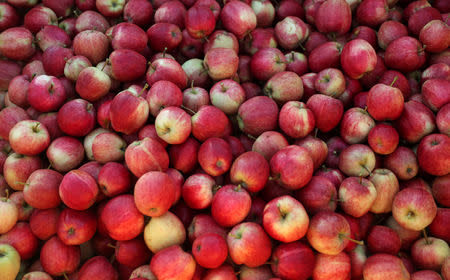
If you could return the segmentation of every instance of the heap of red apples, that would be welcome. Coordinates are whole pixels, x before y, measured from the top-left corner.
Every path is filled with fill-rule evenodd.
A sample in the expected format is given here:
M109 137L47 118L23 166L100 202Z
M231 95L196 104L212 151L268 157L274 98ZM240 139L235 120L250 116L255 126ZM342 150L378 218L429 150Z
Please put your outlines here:
M8 0L0 2L0 280L387 280L450 280L450 0L31 0Z

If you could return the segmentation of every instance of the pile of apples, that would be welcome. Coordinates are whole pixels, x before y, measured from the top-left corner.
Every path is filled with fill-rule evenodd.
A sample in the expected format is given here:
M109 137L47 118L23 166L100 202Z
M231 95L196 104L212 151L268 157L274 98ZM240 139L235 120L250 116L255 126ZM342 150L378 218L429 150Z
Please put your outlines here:
M289 280L450 280L450 0L223 0L9 0L0 2L0 280L188 280L192 279Z

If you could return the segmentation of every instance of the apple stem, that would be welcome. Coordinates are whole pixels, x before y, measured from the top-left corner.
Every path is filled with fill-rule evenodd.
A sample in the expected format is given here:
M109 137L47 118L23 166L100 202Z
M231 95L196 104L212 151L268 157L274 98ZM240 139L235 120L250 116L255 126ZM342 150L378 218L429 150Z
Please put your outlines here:
M247 137L253 140L256 140L257 138L249 134L246 134Z
M302 43L299 43L298 45L304 52L306 50L304 46L303 47Z
M318 128L315 128L314 137L317 138L318 130Z
M102 66L101 70L102 72L108 63L109 65L109 59L108 57L105 61L104 65Z
M115 254L111 254L113 255L111 256L109 261L111 262L109 263L113 263L115 260Z
M367 175L371 176L372 174L372 173L365 165L361 165L369 174Z
M191 89L195 88L194 87L194 80L191 80Z
M52 167L52 163L50 162L49 166L46 168L49 169Z
M220 185L214 185L212 188L213 193L215 193L221 188L223 187Z
M139 97L141 97L144 91L148 89L149 86L148 83L145 83L144 87L143 87L138 96Z
M364 241L357 240L350 237L346 235L341 235L341 237L346 239L359 245L364 245Z
M8 199L10 194L9 191L9 189L6 189L5 191L6 199Z
M69 280L68 275L67 277L66 273L63 273L63 276L65 280Z
M108 243L107 246L111 248L117 249L117 246L114 245L110 243Z
M362 184L362 178L364 177L360 176L359 179L359 184Z
M189 108L183 105L180 106L180 107L185 110L189 112L188 113L192 114L190 115L195 115L196 113L196 112Z
M163 53L162 57L165 58L167 50L167 47L165 47L163 51Z
M390 85L392 88L393 86L398 79L398 75L397 77L396 75L394 79Z
M422 231L424 236L425 242L427 245L430 245L431 243L428 238L428 237L425 227Z
M280 174L276 174L275 176L269 176L268 180L271 181L277 180L280 179Z
M15 184L25 185L26 186L30 184L28 183L27 183L16 181Z

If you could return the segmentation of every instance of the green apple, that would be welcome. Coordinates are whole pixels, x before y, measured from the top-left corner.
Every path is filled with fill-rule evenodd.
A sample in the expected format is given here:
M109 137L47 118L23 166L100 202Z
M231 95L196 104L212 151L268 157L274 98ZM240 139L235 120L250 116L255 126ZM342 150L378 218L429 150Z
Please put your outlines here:
M5 280L14 280L19 272L20 268L20 258L19 254L14 247L7 244L0 244L0 279Z

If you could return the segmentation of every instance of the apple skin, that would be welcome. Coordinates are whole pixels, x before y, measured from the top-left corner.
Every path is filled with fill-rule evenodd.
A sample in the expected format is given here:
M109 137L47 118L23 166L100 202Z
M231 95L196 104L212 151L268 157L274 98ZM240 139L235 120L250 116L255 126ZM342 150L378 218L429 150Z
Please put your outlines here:
M340 185L338 194L341 201L340 205L344 212L354 217L360 217L367 213L371 208L375 201L377 197L377 190L371 181L364 178L352 177L347 177Z
M324 280L328 279L343 280L349 279L351 271L351 259L346 253L342 252L336 255L317 254L316 258L316 262L314 268L312 276L314 280Z
M392 229L388 227L384 226L376 225L371 229L367 238L368 247L370 252L374 254L379 253L384 253L393 255L397 255L401 248L401 242L400 238L396 232Z
M431 234L435 237L445 240L447 242L449 242L450 238L450 234L446 230L446 225L450 219L450 210L446 208L438 208L436 217L435 218L432 223L429 227L430 234Z
M40 259L42 266L47 273L53 276L61 276L65 274L70 274L74 272L78 268L80 261L80 255L81 255L79 246L72 246L66 245L56 236L54 236L45 243L42 247L40 254Z
M337 193L335 185L328 179L324 177L320 176L313 176L309 183L296 194L296 196L306 209L308 213L315 214L323 210L328 210L335 211L337 206Z
M76 78L76 91L82 98L87 100L91 102L97 101L103 97L108 93L111 88L111 79L107 74L96 67L88 66L81 70Z
M407 180L411 179L417 175L419 167L417 159L415 153L410 149L406 147L399 146L394 152L390 154L385 158L383 163L384 167L392 171L396 175L399 180Z
M130 171L137 177L139 177L146 173L150 171L166 171L169 165L169 158L168 154L162 145L158 141L148 138L144 138L143 140L132 142L127 148L125 152L125 161ZM147 152L144 151L148 151L152 153L154 157L150 158L144 156Z
M270 239L259 224L249 222L241 223L233 227L227 236L227 242L230 256L234 263L239 264L237 265L243 264L249 267L257 267L264 264L270 257L272 252Z
M256 79L264 81L268 80L277 73L282 72L286 70L286 59L283 53L279 49L272 47L267 47L258 50L252 57L250 64L251 73Z
M414 71L418 69L424 64L425 60L425 53L422 44L416 39L412 37L408 36L403 36L391 42L386 49L385 56L385 62L387 67L398 70L402 72L409 72Z
M236 114L240 105L245 101L245 93L244 89L240 85L240 84L230 79L225 79L218 82L211 87L210 92L210 98L212 105L218 108L228 115Z
M405 100L409 98L411 94L411 87L405 75L400 72L393 70L386 70L382 75L379 81L378 82L382 84L388 85L392 87L398 88L401 92Z
M121 82L125 82L132 81L144 75L146 71L146 61L145 57L138 53L132 50L124 49L120 49L112 52L109 57L110 62L112 71L113 78Z
M385 123L381 123L374 126L370 131L368 135L368 143L372 150L378 154L387 155L393 153L396 149L399 143L399 135L397 131L392 126Z
M307 234L307 238L311 246L320 253L332 255L336 255L343 251L349 242L348 237L350 237L350 226L346 219L340 214L326 210L317 213L311 219Z
M19 21L19 17L15 9L7 3L1 3L0 8L2 12L2 18L0 21L0 31L3 31L7 29L12 27L17 26L17 25Z
M30 226L31 230L36 237L42 240L46 240L48 239L57 233L57 229L58 221L60 213L60 210L56 208L44 209L46 210L35 209L32 214L29 221Z
M136 237L143 231L144 225L144 217L138 210L135 205L133 195L127 194L123 194L110 199L106 204L100 214L100 219L106 228L107 231L111 238L119 241L130 240ZM122 215L119 213L127 213L127 215Z
M204 38L211 34L214 30L216 25L216 19L213 13L209 7L205 6L198 5L194 5L186 11L185 19L185 23L186 29L190 35L194 38L199 39Z
M153 274L150 269L150 267L148 264L137 267L136 270L135 268L131 274L129 279L136 280L157 280L155 276Z
M205 55L204 59L204 63L205 67L208 71L209 76L214 80L220 80L232 78L237 72L238 68L239 59L236 52L232 49L226 48L220 47L222 48L214 48L209 50Z
M449 118L450 112L450 105L446 104L448 105L444 105L438 112L436 116L436 124L440 132L445 135L450 136L450 124L449 126L450 120L450 116Z
M8 88L7 96L9 100L9 101L18 106L24 108L28 107L27 95L29 84L31 80L28 76L29 75L23 74L25 75L20 75L13 78L10 82Z
M404 98L402 92L397 88L389 86L382 84L377 84L370 89L367 98L367 107L368 111L373 118L378 121L393 120L398 119L401 115L403 110L404 104Z
M235 225L241 222L245 219L249 212L251 207L251 198L247 191L243 187L239 186L231 185L225 185L216 192L213 198L211 206L211 214L214 220L221 226L226 227L230 227Z
M76 18L75 27L77 33L81 33L82 31L91 30L97 30L101 32L101 33L105 33L110 27L109 23L105 17L95 10L95 1L89 0L91 1L84 1L82 4L80 0L76 0L78 6L83 12ZM80 7L80 3L83 7Z
M69 207L75 210L85 210L92 206L95 202L99 191L96 181L91 175L84 171L78 170L72 170L64 175L59 187L59 194L63 203ZM75 192L77 195L75 196Z
M371 213L386 213L391 212L392 208L392 204L395 196L399 189L399 183L394 173L388 169L375 169L370 176L369 179L373 184L377 191L377 196L375 200L370 209Z
M296 73L289 71L284 71L275 74L269 79L265 85L263 90L265 94L275 100L279 104L283 104L289 101L300 100L303 95L303 84L301 79Z
M9 134L11 129L19 122L24 120L28 120L31 118L30 117L26 111L19 107L6 107L0 111L0 120L3 124L0 128L0 137L8 142L9 138Z
M126 150L127 145L124 139L114 133L110 133L106 132L107 133L101 133L95 136L92 143L92 153L93 157L96 161L100 163L104 163L123 160L124 156L125 148Z
M432 175L438 176L442 176L446 175L450 173L450 137L446 135L442 134L430 134L422 139L418 146L417 153L418 162L420 167L426 172Z
M279 110L277 104L271 98L264 96L256 96L252 98L245 101L239 108L237 117L238 121L239 128L244 132L254 136L260 136L263 132L273 130L277 127L278 115ZM264 107L264 110L260 109Z
M288 146L288 142L284 136L280 133L276 131L266 131L261 134L253 143L250 148L254 151L260 153L269 162L274 154L282 148Z
M444 175L446 176L441 176L436 178L434 181L432 185L432 192L435 199L438 203L445 207L450 207L450 192L448 188L447 187L450 181L450 175Z
M160 80L154 83L152 87L149 90L145 98L149 105L150 112L155 118L161 110L165 107L174 106L180 106L183 101L183 94L177 85L169 81Z
M185 25L184 21L185 19L186 9L181 1L167 1L157 8L154 15L154 19L155 23L165 22L174 24L183 29Z
M207 174L196 173L192 175L187 178L182 187L181 192L183 199L190 208L197 209L204 209L210 206L212 202L213 196L213 189L216 184L215 179Z
M0 244L0 253L2 257L0 259L0 269L1 267L0 277L5 280L14 280L18 274L20 269L20 263L21 261L19 253L11 246L7 244Z
M0 33L0 50L2 55L12 60L25 60L34 55L35 49L32 43L33 39L33 34L27 28L23 27L12 27Z
M17 123L11 129L9 135L9 141L12 149L17 153L22 154L28 156L33 156L38 154L42 152L47 148L50 143L50 136L46 126L37 121L28 120L24 120Z
M238 39L242 39L249 34L252 30L256 28L257 22L257 18L255 13L249 5L243 2L237 1L236 3L232 3L235 1L232 1L225 4L221 11L220 18L226 30L234 34Z
M92 131L95 125L95 110L93 104L83 99L74 99L64 104L58 111L57 120L59 128L65 133L71 136L77 136L79 137L87 135L91 131Z
M118 280L119 276L117 272L107 259L103 256L96 256L86 261L83 265L78 272L78 280L86 280L94 278L101 280Z
M138 94L134 94L134 93L128 90L124 90L118 94L114 97L110 106L110 113L111 123L112 127L115 131L124 133L128 135L136 132L144 125L147 120L149 113L149 106L146 100Z
M211 78L209 76L202 59L197 58L193 58L188 60L182 64L182 68L187 76L188 82L192 87L185 89L184 94L189 93L196 94L195 90L202 91L198 98L203 101L204 105L209 104L209 95L208 98L203 97L204 92L208 92L202 87L208 87L211 82ZM187 106L197 112L200 105L196 110L186 104L183 105ZM188 98L185 102L189 103L191 102L187 102ZM201 99L201 96L205 99ZM193 102L194 104L197 102Z
M312 110L314 114L316 123L316 127L323 132L327 132L330 131L338 125L341 119L344 112L344 108L341 101L332 97L322 94L315 94L309 98L306 104L308 108Z
M424 270L422 271L418 271L411 274L411 280L440 280L442 279L440 275L437 272L429 270Z
M156 217L163 215L170 207L175 199L175 186L172 180L166 173L158 171L150 171L141 176L136 183L134 190L135 203L140 212L147 216Z
M135 51L140 53L146 48L148 39L147 34L140 27L135 24L127 22L123 22L114 26L112 32L112 37L111 44L114 50L123 49L127 49Z
M274 250L271 259L271 268L273 272L278 278L270 278L273 279L292 279L305 280L312 276L314 267L316 262L316 258L312 249L304 243L297 241L298 242L287 243L283 243L277 246Z
M164 249L155 254L152 259L150 263L150 269L157 279L171 279L188 280L193 278L196 268L196 264L194 259L191 254L187 253L182 250L180 246L176 245ZM168 268L167 264L170 264Z
M427 46L427 51L437 53L444 51L450 45L450 41L447 39L450 34L450 30L448 26L442 21L438 19L435 19L430 21L420 29L419 38L422 43Z
M389 277L389 279L406 280L410 279L410 275L403 263L398 257L392 255L386 254L374 254L368 258L363 268L363 275L364 279L371 280L378 280L385 279L385 277Z
M340 43L336 42L324 42L311 50L308 59L308 65L312 72L317 73L327 68L335 68L339 66L340 60L340 56L343 47Z
M171 51L179 46L182 40L182 34L180 29L177 25L170 23L164 22L156 23L151 26L147 31L147 35L149 39L149 44L151 48L157 51L163 52L166 47L168 51Z
M41 112L46 112L55 111L61 107L66 99L66 92L61 81L57 78L53 76L43 75L34 78L31 82L28 89L28 102L32 107Z
M69 245L80 245L90 240L94 235L96 231L97 227L97 219L92 211L79 211L68 208L65 208L61 213L59 217L57 234L60 239L64 244Z
M11 153L6 159L3 166L3 175L5 180L9 187L14 190L19 191L23 190L25 186L24 184L32 173L37 170L42 168L43 163L39 157L35 156L26 156L15 153Z
M362 144L353 144L344 149L341 153L339 157L339 168L342 172L348 176L362 176L364 177L369 175L375 167L375 155L373 151L366 145Z
M309 218L302 204L291 196L282 196L272 200L265 205L263 213L263 225L266 232L273 238L286 243L296 241L305 236L308 229L309 222Z
M106 35L99 31L95 30L85 30L77 34L73 40L73 50L75 55L80 55L84 56L89 59L92 64L95 65L102 61L107 57L108 53L109 45L109 41Z
M149 24L153 18L153 7L151 3L147 1L141 0L130 0L125 4L124 9L124 17L127 21L135 24L142 27Z
M198 161L200 165L206 173L212 176L218 176L223 174L229 170L231 166L232 162L232 154L230 145L223 139L213 137L208 139L200 145L198 152Z
M114 255L116 259L120 264L133 268L139 267L150 260L151 254L146 245L142 237L137 238L125 241L118 241L116 242Z
M8 70L2 72L0 76L0 90L5 91L7 91L9 86L10 81L15 77L21 74L21 65L20 65L16 62L11 61L7 60L0 60L0 64L3 68ZM3 107L4 105L4 101L2 101Z
M450 256L450 250L449 246L446 241L438 238L432 237L418 239L412 246L411 249L411 256L414 262L419 268L432 270L439 271L446 257Z
M341 65L344 71L349 77L353 79L358 79L365 75L364 74L374 70L376 65L377 61L376 53L372 46L365 40L361 39L354 39L345 44L342 50L340 58Z
M317 29L322 33L334 33L340 35L347 33L350 29L351 25L351 10L349 5L346 1L342 0L332 0L323 2L318 8L316 13L314 17L314 21Z
M257 52L265 48L276 48L278 44L275 35L274 29L270 28L257 28L251 32L248 36L244 38L243 47L244 50L248 55L253 56ZM251 62L251 56L249 61Z
M396 221L403 227L407 229L419 231L431 224L437 213L437 207L433 197L428 191L420 188L406 188L397 193L394 199L392 207L392 213Z
M269 170L269 165L265 158L257 152L250 151L242 154L235 159L231 167L230 174L230 179L233 184L240 185L245 188L250 192L257 192L261 190L265 185L269 176L270 168Z
M448 97L446 93L448 88L450 87L450 81L446 79L429 79L423 83L422 87L423 103L427 106L434 111L438 111L443 106L450 102L450 97Z
M450 257L447 257L444 262L441 269L441 274L445 280L449 279L450 275Z
M178 145L174 145L170 147L169 152L170 162L173 167L178 170L186 174L191 172L197 165L198 154L198 150L200 145L199 142L192 137L190 137L183 143Z
M307 149L294 145L290 145L279 150L270 160L271 176L279 183L286 188L293 190L299 189L305 186L310 180L312 178L314 165L313 161Z
M109 162L104 165L101 168L98 175L98 182L100 190L107 196L112 197L125 192L129 190L131 186L131 175L127 168L123 165L115 162Z
M192 252L195 259L198 264L205 268L211 269L216 268L222 265L226 259L228 255L228 251L227 244L225 238L217 234L212 233L208 233L200 236L193 242L192 247Z
M295 49L307 39L309 35L310 30L306 24L300 18L293 16L287 16L276 24L274 29L276 38L281 47L287 50L291 50Z
M366 141L370 132L375 126L375 122L369 114L365 110L356 107L346 110L341 121L340 130L340 134L342 138L346 143L350 144L354 144L361 143Z
M41 209L47 209L56 207L60 204L61 200L59 196L59 186L63 178L63 175L53 170L49 169L39 169L30 174L27 180L23 191L24 197L26 202L34 208Z
M388 2L384 0L370 0L364 2L364 4L358 6L356 13L356 18L361 25L372 27L376 27L388 19L388 10L389 12Z

